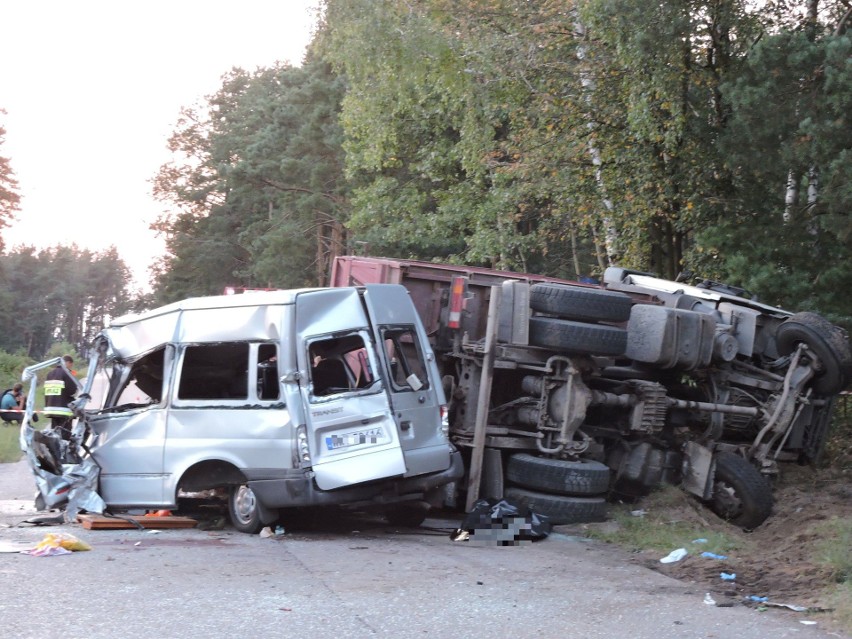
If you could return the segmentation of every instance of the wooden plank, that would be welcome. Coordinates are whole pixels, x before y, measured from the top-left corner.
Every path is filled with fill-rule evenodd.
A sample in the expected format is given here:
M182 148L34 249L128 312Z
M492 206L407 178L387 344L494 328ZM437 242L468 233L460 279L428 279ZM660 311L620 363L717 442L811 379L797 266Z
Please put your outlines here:
M85 529L132 529L140 527L148 529L177 529L194 528L197 524L197 520L188 517L178 516L129 516L111 517L94 514L78 514L77 520L82 524ZM132 523L136 522L138 526Z

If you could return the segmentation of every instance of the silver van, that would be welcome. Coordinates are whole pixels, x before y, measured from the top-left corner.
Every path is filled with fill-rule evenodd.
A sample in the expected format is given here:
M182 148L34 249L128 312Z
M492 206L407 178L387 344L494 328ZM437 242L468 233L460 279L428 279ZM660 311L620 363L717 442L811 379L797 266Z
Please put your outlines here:
M462 477L462 458L448 441L445 399L434 355L407 291L399 285L371 285L366 287L259 292L189 299L140 314L115 319L93 342L88 379L73 407L77 420L68 443L49 430L36 432L25 418L20 439L33 468L41 500L50 508L68 500L67 512L175 508L180 494L226 488L230 517L236 529L253 534L277 519L281 508L332 504L379 506L394 523L419 524L426 515L425 501L439 502L443 486ZM53 360L25 370L35 390L37 369L62 362Z

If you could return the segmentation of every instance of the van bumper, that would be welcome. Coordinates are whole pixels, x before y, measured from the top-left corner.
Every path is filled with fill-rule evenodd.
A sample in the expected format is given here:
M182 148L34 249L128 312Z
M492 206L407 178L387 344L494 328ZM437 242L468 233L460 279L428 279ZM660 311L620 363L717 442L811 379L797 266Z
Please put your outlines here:
M318 488L311 477L300 470L298 476L288 476L280 478L249 480L248 485L262 505L271 509L290 507L357 504L367 502L377 504L393 503L460 479L464 473L463 461L460 453L454 449L450 454L450 466L443 471L404 478L396 477L325 491Z

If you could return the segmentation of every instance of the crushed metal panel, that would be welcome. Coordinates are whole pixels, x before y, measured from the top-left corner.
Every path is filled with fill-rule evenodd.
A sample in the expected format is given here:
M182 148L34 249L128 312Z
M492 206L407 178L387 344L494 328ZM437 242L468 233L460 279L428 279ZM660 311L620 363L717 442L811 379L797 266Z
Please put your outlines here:
M243 306L243 307L190 310L184 311L175 336L175 342L192 343L223 341L232 341L237 338L242 341L279 339L281 334L282 317L286 307L282 306Z
M106 413L90 417L89 422L93 435L92 456L101 468L100 491L107 503L125 505L161 504L165 502L164 493L165 475L163 460L166 433L167 411L155 406L119 413Z
M297 331L300 337L311 335L331 334L339 331L366 328L369 324L361 302L361 298L357 289L348 288L299 292L296 297L296 313Z
M114 351L119 355L126 357L145 352L162 344L179 341L182 335L188 340L187 333L198 333L198 341L233 340L235 328L243 334L241 321L250 321L245 339L253 339L249 332L256 336L280 336L281 317L285 314L283 307L292 304L299 291L270 291L249 293L237 296L216 296L192 298L164 306L145 313L124 316L114 319L104 332L108 337ZM192 315L186 327L184 315Z

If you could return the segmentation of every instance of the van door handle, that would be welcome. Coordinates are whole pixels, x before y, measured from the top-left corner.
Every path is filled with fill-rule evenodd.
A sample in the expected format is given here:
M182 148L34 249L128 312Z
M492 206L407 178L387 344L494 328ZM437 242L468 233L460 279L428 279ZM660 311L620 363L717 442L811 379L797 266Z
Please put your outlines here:
M408 420L400 422L400 429L404 431L408 431L411 427L412 423L410 420Z

